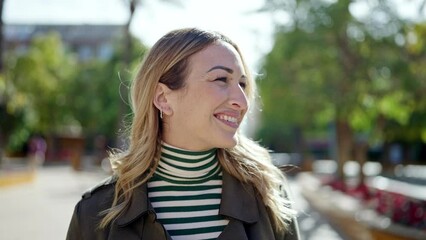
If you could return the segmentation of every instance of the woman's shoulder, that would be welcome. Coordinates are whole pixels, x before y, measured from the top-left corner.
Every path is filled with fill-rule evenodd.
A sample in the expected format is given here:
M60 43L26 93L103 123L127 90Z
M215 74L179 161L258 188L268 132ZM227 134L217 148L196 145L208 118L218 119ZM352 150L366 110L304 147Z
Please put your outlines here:
M82 215L90 215L92 214L97 215L99 212L110 208L114 197L115 185L117 178L116 176L110 176L97 184L83 193L81 198L77 205L77 207Z
M84 192L82 196L82 199L88 199L95 195L101 194L108 194L106 193L110 192L105 190L113 189L115 188L115 184L117 180L118 177L115 175L113 175L108 177L89 189Z
M67 235L67 239L82 239L81 234L83 234L87 237L84 239L103 239L103 237L99 238L94 235L96 231L93 229L97 229L99 223L103 217L101 213L111 207L114 195L115 185L117 179L114 175L105 179L96 185L85 192L79 202L76 204Z

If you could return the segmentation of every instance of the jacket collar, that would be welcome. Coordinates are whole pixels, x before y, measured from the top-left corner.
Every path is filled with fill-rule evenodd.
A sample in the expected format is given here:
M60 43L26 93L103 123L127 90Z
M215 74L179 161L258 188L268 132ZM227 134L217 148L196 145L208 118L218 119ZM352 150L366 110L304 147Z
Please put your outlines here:
M222 198L219 213L225 216L229 217L248 223L253 223L258 221L259 217L256 195L253 186L241 182L223 170ZM118 217L116 221L119 226L124 226L132 222L141 216L150 212L155 212L148 198L147 183L144 183L134 191L130 204L123 213L123 214Z
M130 204L124 211L117 219L116 221L119 227L120 226L124 226L134 221L135 220L139 217L149 212L150 211L154 212L154 210L148 198L147 185L148 184L144 183L135 190L131 199Z

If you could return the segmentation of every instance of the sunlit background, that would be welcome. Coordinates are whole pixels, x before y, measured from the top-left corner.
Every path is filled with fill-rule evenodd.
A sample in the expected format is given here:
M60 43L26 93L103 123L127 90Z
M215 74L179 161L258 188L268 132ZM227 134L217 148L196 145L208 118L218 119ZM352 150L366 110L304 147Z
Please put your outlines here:
M121 148L126 144L125 131L130 119L127 92L133 74L143 55L162 35L175 28L196 27L219 31L233 39L240 47L259 85L260 100L244 124L245 133L270 149L276 165L287 165L286 170L293 193L302 239L426 239L426 0L214 0L1 0L0 69L0 239L64 239L73 208L83 191L111 174L107 151L113 148Z

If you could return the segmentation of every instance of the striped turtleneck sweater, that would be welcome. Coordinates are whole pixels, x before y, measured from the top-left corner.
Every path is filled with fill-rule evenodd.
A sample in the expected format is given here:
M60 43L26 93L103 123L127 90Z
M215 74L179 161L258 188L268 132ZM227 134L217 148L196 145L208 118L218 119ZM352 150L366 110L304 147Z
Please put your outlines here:
M199 152L189 151L177 148L167 144L163 143L161 157L158 167L154 175L148 182L148 196L154 209L156 212L158 221L162 223L173 240L216 239L221 233L229 221L219 214L222 188L222 172L216 156L216 149Z

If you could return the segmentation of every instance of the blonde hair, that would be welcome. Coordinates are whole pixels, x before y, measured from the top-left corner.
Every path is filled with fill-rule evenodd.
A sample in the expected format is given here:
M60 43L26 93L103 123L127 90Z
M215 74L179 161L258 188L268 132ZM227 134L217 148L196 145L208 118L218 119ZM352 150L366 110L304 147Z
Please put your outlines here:
M161 149L162 125L158 109L152 104L156 87L159 81L174 90L183 88L189 59L192 55L219 41L227 42L233 46L240 55L248 78L247 85L245 91L250 102L254 100L256 90L254 80L250 75L246 64L237 45L228 38L221 34L193 28L171 31L156 42L145 57L141 66L132 84L131 97L133 116L129 137L129 147L125 152L117 153L111 156L111 161L118 179L115 186L115 193L112 207L103 212L104 216L99 226L104 229L121 214L129 205L134 190L151 178L157 168L160 157ZM281 188L286 181L280 170L273 165L267 150L251 140L237 133L238 144L230 149L218 149L218 155L219 161L224 170L241 181L251 183L261 197L270 214L273 223L277 230L285 230L295 214L285 197Z

